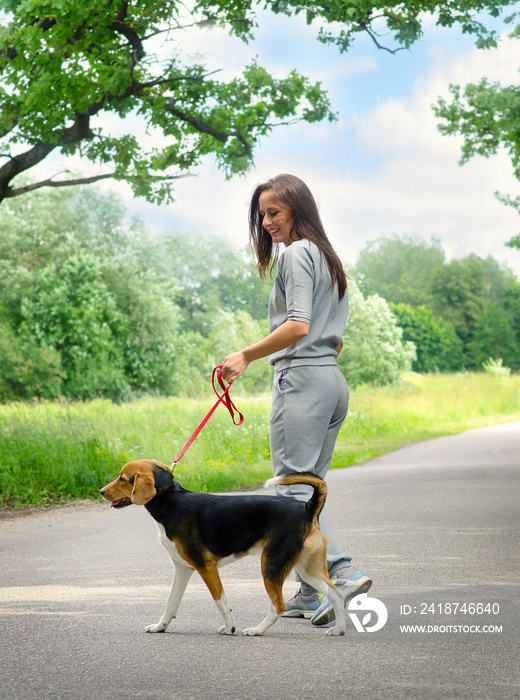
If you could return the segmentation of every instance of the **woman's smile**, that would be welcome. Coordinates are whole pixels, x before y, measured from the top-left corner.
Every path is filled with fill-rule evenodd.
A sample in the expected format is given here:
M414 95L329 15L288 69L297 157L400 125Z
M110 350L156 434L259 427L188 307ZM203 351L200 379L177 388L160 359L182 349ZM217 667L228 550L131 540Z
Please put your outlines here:
M259 196L259 211L262 217L262 225L272 238L275 243L282 243L287 247L296 239L293 235L293 228L294 222L291 210L283 205L275 193L271 190L266 190Z

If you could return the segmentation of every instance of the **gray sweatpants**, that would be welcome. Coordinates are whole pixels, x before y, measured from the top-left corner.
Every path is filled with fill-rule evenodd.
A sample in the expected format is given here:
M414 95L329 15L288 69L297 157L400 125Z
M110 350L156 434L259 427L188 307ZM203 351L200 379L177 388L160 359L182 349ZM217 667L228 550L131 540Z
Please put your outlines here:
M332 457L337 436L348 410L349 392L345 378L336 365L320 366L299 366L275 372L270 421L270 447L274 476L297 472L311 472L325 479ZM327 539L327 562L329 570L338 562L350 563L351 556L340 544L324 508L320 516L320 526ZM313 487L301 484L290 486L276 486L277 494L305 501L309 500Z

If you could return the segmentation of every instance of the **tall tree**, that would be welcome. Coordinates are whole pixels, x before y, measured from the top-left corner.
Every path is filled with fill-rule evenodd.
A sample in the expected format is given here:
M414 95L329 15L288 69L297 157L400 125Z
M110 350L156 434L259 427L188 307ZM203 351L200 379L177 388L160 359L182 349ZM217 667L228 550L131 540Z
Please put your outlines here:
M103 195L93 189L79 188L75 190L36 192L27 197L8 201L2 213L0 229L0 320L2 335L10 340L7 366L0 373L0 394L9 397L16 391L20 397L68 395L84 398L101 394L120 398L132 390L168 392L171 387L178 337L178 313L172 301L164 293L152 269L146 267L138 253L138 242L146 236L138 227L125 225L124 210L114 197Z
M376 294L393 303L403 303L415 306L422 305L431 305L433 298L430 289L432 279L444 263L445 255L439 239L432 238L429 243L414 236L394 236L369 241L359 255L354 271L364 295Z
M473 254L463 259L455 259L443 266L436 274L432 283L432 291L435 301L435 309L444 319L452 324L457 334L465 346L471 341L476 323L483 313L486 303L486 277L482 260L477 256Z
M126 220L124 208L115 196L102 194L96 188L80 187L57 190L40 190L5 202L0 223L0 401L37 396L48 398L64 395L85 398L101 394L119 399L140 392L195 394L206 389L213 361L233 334L247 342L266 333L265 322L270 284L253 272L254 263L232 249L227 240L173 234L151 235L136 221ZM260 389L266 373L260 366L247 385L252 390Z
M510 279L507 287L504 292L502 299L502 309L504 314L515 333L516 341L519 348L520 348L520 283L515 279Z
M491 82L485 77L477 83L470 83L463 89L457 85L449 86L452 97L451 103L440 98L434 109L436 115L441 121L438 127L441 133L447 135L461 134L463 141L460 165L464 164L477 155L488 157L496 154L504 148L511 158L514 176L520 181L520 85L503 86L500 82ZM497 197L505 204L514 208L520 213L520 196L513 196L496 193ZM520 249L520 234L517 234L506 243L509 247ZM516 39L520 38L520 25L509 35Z
M220 309L224 308L231 312L246 311L256 320L267 318L268 301L272 285L271 279L262 280L254 270L255 264L251 257L247 258L235 252L224 238L167 234L156 240L155 253L148 250L143 252L154 268L164 279L169 278L175 281L175 289L172 296L181 313L180 323L184 331L195 331L207 336L212 327L215 316Z
M502 359L505 365L515 370L520 366L520 348L516 341L514 332L501 310L492 304L487 304L483 313L477 321L474 328L473 336L468 345L468 356L470 366L480 369L485 361L491 358L495 360Z
M437 316L429 309L423 306L414 307L407 304L388 304L403 332L403 340L412 342L416 348L416 357L412 364L412 370L423 373L435 371L448 372L461 371L464 367L464 360L462 350L462 342L456 334L452 325L443 319Z
M211 153L227 175L244 172L251 163L257 139L270 133L276 124L286 124L302 119L311 122L334 118L329 101L319 83L313 84L295 71L277 80L254 61L245 67L242 75L226 82L215 77L220 67L191 62L179 52L179 38L186 27L216 23L246 42L255 33L258 9L266 7L276 13L291 16L301 13L318 27L318 38L346 52L358 32L368 33L377 46L392 52L409 47L421 36L423 14L432 13L440 26L460 25L465 32L474 34L479 47L496 44L495 32L486 28L481 19L485 12L494 17L515 0L434 0L405 3L400 0L335 0L328 2L305 0L195 0L190 13L179 0L3 0L0 18L0 135L3 164L0 168L0 200L25 193L32 188L64 184L53 177L28 185L13 182L20 173L29 171L56 150L66 154L79 154L100 166L100 172L89 180L111 177L129 182L135 194L156 202L172 197L172 182L200 163L202 157ZM135 135L136 125L165 138L149 147ZM169 49L160 60L154 57L158 39Z

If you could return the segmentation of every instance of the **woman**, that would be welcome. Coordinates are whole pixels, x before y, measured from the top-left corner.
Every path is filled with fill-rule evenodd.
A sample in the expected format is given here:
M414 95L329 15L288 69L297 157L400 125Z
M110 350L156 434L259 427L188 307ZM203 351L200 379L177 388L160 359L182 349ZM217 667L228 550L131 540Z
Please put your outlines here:
M340 351L348 313L347 279L341 263L325 233L314 198L305 183L294 175L282 174L257 187L252 197L249 215L250 241L256 253L258 271L262 278L278 264L278 270L269 303L269 335L255 344L225 358L221 376L232 383L244 372L250 362L266 356L275 369L270 426L270 446L274 475L306 471L324 478L329 467L338 433L347 413L349 394L347 384L336 363L336 358ZM348 600L369 590L372 582L364 573L351 565L351 557L339 542L324 509L320 517L320 526L327 539L327 559L329 575L343 589L349 588ZM285 616L311 618L312 624L323 625L334 620L334 612L327 600L320 600L318 593L301 580L299 590L286 604ZM277 493L307 501L313 489L307 485L277 486ZM278 259L279 246L284 246L283 255Z

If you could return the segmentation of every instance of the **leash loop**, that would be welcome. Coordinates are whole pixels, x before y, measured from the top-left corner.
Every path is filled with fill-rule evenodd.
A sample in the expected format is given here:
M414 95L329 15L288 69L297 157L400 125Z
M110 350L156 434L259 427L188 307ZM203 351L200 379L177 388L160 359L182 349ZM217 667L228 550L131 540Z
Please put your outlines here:
M218 398L216 402L201 422L177 457L172 463L171 467L174 468L205 426L209 419L220 403L223 403L229 412L234 425L241 426L244 420L242 413L237 408L229 396L229 391L231 387L231 383L226 387L221 375L222 365L218 365L213 369L212 378L212 385L214 392ZM222 393L219 393L216 383L220 386Z
M242 425L244 418L231 399L229 395L229 391L231 387L231 383L226 387L222 378L221 373L222 365L215 367L212 374L212 384L214 392L218 396L217 406L220 401L225 405L229 412L234 425L238 426ZM215 385L215 375L217 378L218 383L223 392L221 395L219 393Z

